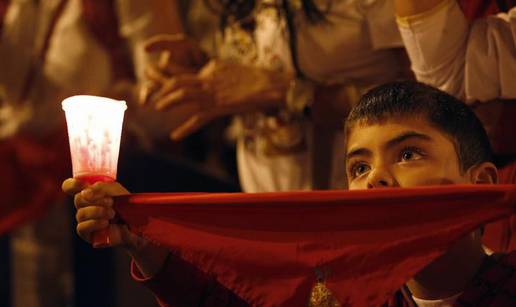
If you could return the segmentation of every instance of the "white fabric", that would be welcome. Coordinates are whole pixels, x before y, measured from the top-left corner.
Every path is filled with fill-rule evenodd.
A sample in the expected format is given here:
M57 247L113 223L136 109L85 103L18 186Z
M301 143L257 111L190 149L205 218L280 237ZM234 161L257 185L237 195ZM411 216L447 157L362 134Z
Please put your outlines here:
M331 10L326 14L329 22L315 25L309 23L301 9L295 12L297 35L299 64L303 72L312 79L327 84L356 84L370 86L395 79L401 73L397 53L391 48L403 46L397 28L391 0L355 0L339 1L317 0L317 4L322 11L326 11L326 6L329 2ZM310 129L306 129L305 133L309 150L299 153L277 156L269 156L259 151L247 149L243 138L238 139L237 152L238 168L242 189L247 192L283 191L292 190L311 190L311 158ZM286 25L286 21L278 17L274 10L264 9L257 14L257 27L253 37L254 42L244 40L243 45L255 44L257 50L243 54L231 44L223 44L220 51L222 57L226 59L235 59L240 62L275 70L293 72ZM336 189L345 187L344 151L344 134L339 132L335 141L333 157L331 187ZM231 40L231 35L239 36L226 30L226 40Z
M447 298L442 299L430 300L420 299L414 296L411 296L414 300L418 307L451 307L455 306L455 303L457 300L462 294L462 292Z
M299 64L301 68L310 78L327 83L347 83L351 81L370 85L390 81L399 76L400 66L394 53L390 48L404 46L397 30L392 1L388 0L349 0L347 1L331 1L331 10L327 15L329 23L314 25L308 22L300 10L297 15Z
M16 133L18 129L24 128L35 134L43 135L55 129L62 118L62 111L60 107L60 99L78 93L100 94L108 85L111 79L108 55L104 53L99 45L91 36L79 21L81 13L81 5L80 0L70 0L64 9L62 16L56 25L47 55L45 66L38 70L30 93L29 100L24 107L30 109L30 116L24 118L25 122L20 121L20 117L3 118L0 122L0 130L16 121L16 129L11 129L10 134ZM31 54L38 54L49 26L51 17L55 12L58 1L42 1L12 0L7 12L0 44L0 83L4 88L5 94L0 111L19 109L21 104L18 100L29 69ZM21 112L13 111L16 115Z
M287 155L279 155L269 156L259 151L251 151L245 148L244 141L240 139L237 143L237 158L239 178L243 190L248 193L277 191L312 190L312 168L310 167L312 162L311 150L301 152ZM344 189L346 185L345 169L343 163L345 154L344 149L344 133L338 133L334 141L332 158L331 187L335 189ZM308 148L313 148L310 142L312 129L308 128L304 131L307 136Z
M18 100L29 66L31 53L37 54L59 1L55 0L43 1L21 0L12 0L7 12L0 44L0 86L5 94L0 103L0 139L14 135L20 130L25 130L34 135L45 135L59 127L64 115L61 106L61 100L66 97L77 94L104 95L114 83L109 54L89 30L82 17L82 0L69 0L55 28L50 44L45 65L38 73L32 87L28 102L22 106ZM120 33L129 45L133 58L133 63L138 78L143 77L143 68L149 59L143 50L144 40L152 34L167 31L159 28L153 22L152 14L159 12L152 12L149 1L131 0L117 0L115 4L120 26ZM154 139L167 138L169 131L178 124L172 123L165 114L141 108L136 105L130 105L126 114L127 127L139 133L144 138Z
M424 14L417 18L409 19L405 22L401 18L398 25L412 64L412 68L418 80L435 86L451 94L471 102L476 100L485 101L495 98L516 98L516 8L511 9L508 13L503 13L476 20L471 26L455 1L446 0L445 4L430 14Z
M90 32L82 18L82 0L69 0L53 32L44 66L38 70L28 100L22 104L19 100L33 54L38 54L59 0L11 0L6 14L0 41L0 86L2 94L0 98L0 142L5 138L12 137L21 131L27 132L34 136L43 136L56 130L64 120L64 114L61 108L61 100L69 95L80 94L102 95L113 83L112 69L109 54ZM54 209L39 222L22 227L12 234L10 239L12 264L12 305L39 307L73 305L72 299L73 291L70 287L73 283L70 264L70 237L69 212L60 203L49 206ZM146 60L143 54L142 42L146 34L159 31L151 22L149 6L143 5L152 0L117 0L118 15L122 29L122 34L133 50L136 69L140 71ZM157 126L166 120L151 122ZM46 287L50 282L52 287Z

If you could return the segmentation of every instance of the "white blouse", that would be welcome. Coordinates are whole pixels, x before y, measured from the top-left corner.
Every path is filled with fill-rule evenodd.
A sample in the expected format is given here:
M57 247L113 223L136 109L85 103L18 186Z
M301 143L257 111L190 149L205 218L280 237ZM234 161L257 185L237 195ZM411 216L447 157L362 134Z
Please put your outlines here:
M19 100L33 54L38 54L49 26L51 17L55 14L59 0L34 1L30 0L12 0L6 13L0 43L0 139L12 136L22 129L34 135L46 135L60 127L64 118L60 100L66 97L77 94L103 95L114 83L110 55L88 28L83 19L81 0L69 0L66 5L55 27L47 53L47 59L43 67L38 68L27 103L20 103ZM149 58L145 53L143 47L145 41L150 35L160 32L166 32L167 29L159 29L157 24L153 22L153 13L167 14L167 12L153 12L149 1L133 0L116 0L115 8L119 24L119 32L132 52L132 61L138 78L143 77L143 69ZM130 105L126 114L126 120L130 129L137 130L143 135L156 138L167 137L169 132L178 123L172 123L168 117L160 113Z
M393 48L403 46L396 24L392 0L314 0L328 20L317 24L309 23L301 7L294 8L293 12L296 31L298 60L301 70L308 78L326 84L355 85L362 90L383 82L392 81L400 76L402 70L397 52ZM263 144L270 141L266 133L260 134L259 128L267 125L271 116L264 114L247 114L240 117L235 129L251 135L238 135L237 150L237 157L240 182L245 192L301 190L312 189L311 177L312 172L311 157L312 150L310 124L305 122L297 126L292 122L293 129L301 129L307 144L307 150L276 155L266 155ZM283 16L278 15L278 9L274 7L278 1L264 0L259 2L258 8L255 12L256 27L252 33L245 31L237 24L230 25L219 38L218 51L221 58L259 67L284 72L294 73L289 42L287 22ZM345 187L344 154L344 133L338 133L333 148L331 183L332 188L341 188ZM294 4L300 1L290 1ZM253 141L247 142L250 137Z
M496 98L516 98L516 8L511 9L508 13L503 13L476 20L473 24L469 24L455 0L445 0L435 8L425 13L405 18L398 18L398 25L412 64L412 68L418 80L437 87L468 102L485 101Z

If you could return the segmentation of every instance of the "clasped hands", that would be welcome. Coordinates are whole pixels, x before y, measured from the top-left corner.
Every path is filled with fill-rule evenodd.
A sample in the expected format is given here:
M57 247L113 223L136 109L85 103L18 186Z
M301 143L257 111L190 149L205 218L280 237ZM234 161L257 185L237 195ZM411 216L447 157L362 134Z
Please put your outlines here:
M145 72L147 84L141 88L139 98L141 104L150 105L158 111L170 110L182 105L187 104L194 106L194 111L189 117L170 133L170 137L174 140L179 140L194 132L212 120L220 117L267 108L278 107L284 103L290 75L217 59L208 59L193 41L182 35L159 35L152 38L146 43L145 50L149 53L160 53L159 62L146 67Z

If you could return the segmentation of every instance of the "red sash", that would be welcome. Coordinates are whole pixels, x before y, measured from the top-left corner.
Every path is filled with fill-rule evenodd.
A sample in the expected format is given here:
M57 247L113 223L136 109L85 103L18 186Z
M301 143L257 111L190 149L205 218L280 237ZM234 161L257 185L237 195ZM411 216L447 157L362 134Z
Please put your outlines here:
M0 205L0 235L11 230L22 223L39 217L47 211L48 206L58 199L65 197L60 190L61 182L72 172L68 169L70 165L68 143L64 128L60 133L51 136L44 140L35 140L22 135L0 142L0 195L2 195Z
M516 185L479 185L461 186L451 185L408 189L387 189L352 191L301 192L243 194L137 194L116 198L115 207L121 218L137 233L172 250L176 254L216 279L252 305L267 306L305 306L316 279L324 279L326 285L343 305L379 306L414 274L444 252L456 240L485 223L512 215L516 207Z

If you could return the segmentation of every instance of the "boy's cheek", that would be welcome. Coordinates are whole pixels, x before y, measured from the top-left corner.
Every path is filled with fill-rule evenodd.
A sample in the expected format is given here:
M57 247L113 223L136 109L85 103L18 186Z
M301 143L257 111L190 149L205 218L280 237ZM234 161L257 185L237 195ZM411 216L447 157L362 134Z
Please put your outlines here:
M361 185L357 184L354 180L353 182L349 182L348 185L348 190L355 190L366 189L367 187L367 185Z
M430 165L426 167L410 168L399 169L395 171L395 176L398 183L400 187L406 187L404 188L412 187L430 185L435 185L456 184L461 182L459 181L455 174L450 174L445 170L440 167Z
M363 177L353 179L355 180L350 180L348 176L348 190L356 190L367 189L367 176L363 176Z

